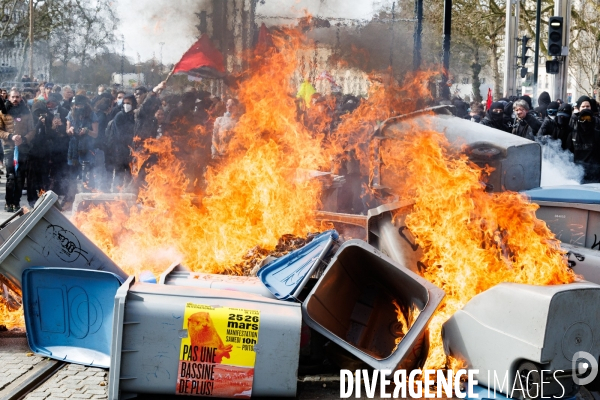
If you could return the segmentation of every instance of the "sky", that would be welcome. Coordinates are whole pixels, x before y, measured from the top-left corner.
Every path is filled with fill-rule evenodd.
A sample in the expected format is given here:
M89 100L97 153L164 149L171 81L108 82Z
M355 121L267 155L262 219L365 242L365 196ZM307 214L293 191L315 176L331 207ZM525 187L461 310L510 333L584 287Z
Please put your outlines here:
M165 43L162 47L163 64L175 63L195 41L198 33L196 26L198 21L194 13L205 0L115 0L120 21L117 34L119 38L123 35L125 42L125 54L135 62L138 52L142 61L150 59L153 55L160 60L161 47L160 42ZM258 3L256 12L260 19L268 23L277 21L277 17L302 17L305 9L313 15L325 18L370 19L381 7L390 6L393 0L263 0ZM115 45L116 51L120 53L122 46L121 42Z

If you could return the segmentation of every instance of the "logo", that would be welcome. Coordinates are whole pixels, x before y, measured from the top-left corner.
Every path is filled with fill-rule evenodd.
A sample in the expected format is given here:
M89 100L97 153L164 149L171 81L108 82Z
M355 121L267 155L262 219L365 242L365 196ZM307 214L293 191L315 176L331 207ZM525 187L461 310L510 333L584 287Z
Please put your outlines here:
M581 386L589 384L595 379L598 374L598 363L594 356L584 351L580 351L575 353L572 359L572 376L574 383Z

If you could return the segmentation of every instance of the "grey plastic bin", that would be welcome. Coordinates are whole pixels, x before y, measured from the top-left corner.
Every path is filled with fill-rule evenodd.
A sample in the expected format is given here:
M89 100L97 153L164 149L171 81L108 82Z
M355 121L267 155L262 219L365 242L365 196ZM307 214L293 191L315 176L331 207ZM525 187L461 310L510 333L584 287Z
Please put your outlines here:
M260 324L257 342L252 389L252 396L293 397L296 393L302 316L300 304L270 299L248 293L233 291L177 286L134 283L133 276L119 288L115 297L113 330L111 352L111 365L109 375L109 400L133 398L142 393L161 395L176 394L182 339L188 337L188 330L183 328L185 311L189 303L217 307L229 307L241 309L256 310L260 311Z
M20 217L5 228L14 230L0 246L0 272L5 278L11 289L20 293L22 274L25 269L32 266L87 269L111 272L125 280L127 276L117 265L96 246L65 217L54 205L58 197L54 192L49 191L39 198L32 211Z
M373 368L393 370L400 368L410 369L423 359L421 353L427 342L425 335L427 326L430 319L445 295L443 291L406 268L402 267L373 247L361 240L351 240L344 243L330 262L322 277L312 290L302 305L303 317L306 324ZM403 338L398 334L396 309L393 304L393 300L404 309L417 308L421 312ZM401 338L397 348L395 341Z
M173 263L160 277L159 284L196 287L229 290L256 294L267 298L276 299L269 289L264 285L258 277L223 275L193 272L178 263Z

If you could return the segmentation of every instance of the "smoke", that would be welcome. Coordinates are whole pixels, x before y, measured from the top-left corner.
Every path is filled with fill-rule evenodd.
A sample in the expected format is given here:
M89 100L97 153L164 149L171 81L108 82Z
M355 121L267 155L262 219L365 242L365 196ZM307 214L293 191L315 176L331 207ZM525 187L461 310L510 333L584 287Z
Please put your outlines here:
M118 0L117 5L117 12L119 20L119 33L124 34L126 47L125 51L128 56L135 59L139 53L142 60L150 59L153 55L159 58L161 49L160 42L164 43L162 50L163 54L163 60L165 64L177 62L181 56L196 40L199 33L196 27L199 21L195 13L206 7L207 0L180 0L176 1L164 0L140 1L130 1ZM117 43L116 46L119 52L121 44Z
M584 175L583 167L574 163L573 159L573 155L570 151L562 149L560 140L555 140L545 137L537 140L542 146L542 166L541 187L564 185L580 185Z

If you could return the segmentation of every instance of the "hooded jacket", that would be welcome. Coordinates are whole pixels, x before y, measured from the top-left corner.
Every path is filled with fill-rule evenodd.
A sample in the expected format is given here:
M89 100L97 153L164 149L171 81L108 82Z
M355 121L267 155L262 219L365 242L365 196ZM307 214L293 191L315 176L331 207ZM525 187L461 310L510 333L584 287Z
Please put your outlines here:
M548 92L544 91L539 95L538 100L538 106L534 110L541 118L545 118L547 115L547 111L546 113L547 108L551 101L551 98Z
M574 154L574 161L584 167L585 170L584 183L595 182L599 182L600 176L600 118L593 116L592 110L582 110L575 121L572 131L567 139L568 147ZM588 117L589 122L581 122L583 116Z
M485 116L480 123L486 126L507 132L509 133L512 132L511 123L511 119L507 117L505 113L497 114L495 115L491 110L498 109L504 109L506 105L502 102L494 102L487 111Z

